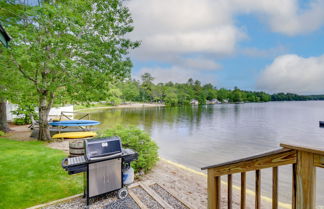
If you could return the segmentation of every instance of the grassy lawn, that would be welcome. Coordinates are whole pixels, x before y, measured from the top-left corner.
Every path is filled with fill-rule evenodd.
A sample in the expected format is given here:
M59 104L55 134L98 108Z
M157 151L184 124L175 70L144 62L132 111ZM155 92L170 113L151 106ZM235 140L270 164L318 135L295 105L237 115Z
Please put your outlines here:
M82 175L73 175L69 176L61 167L61 161L66 155L64 152L46 147L44 143L36 141L27 142L10 140L4 138L0 138L0 208L12 209L29 207L80 193L82 192Z

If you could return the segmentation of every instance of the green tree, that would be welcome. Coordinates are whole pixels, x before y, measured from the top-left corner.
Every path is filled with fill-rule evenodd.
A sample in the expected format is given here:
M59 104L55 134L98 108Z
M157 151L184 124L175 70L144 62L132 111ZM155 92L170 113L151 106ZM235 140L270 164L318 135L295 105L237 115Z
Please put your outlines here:
M67 1L45 1L39 6L24 6L23 21L12 22L9 18L2 20L13 39L7 55L12 58L8 65L15 65L15 72L19 72L32 83L33 89L38 98L39 117L40 123L39 140L51 140L48 128L48 114L55 100L58 96L74 101L86 101L106 99L110 95L108 90L110 85L129 76L132 64L127 55L130 49L137 47L140 43L131 41L124 36L133 30L131 17L128 9L118 0L103 1L99 0L71 0ZM4 8L10 7L11 3L3 3Z
M131 81L129 81L123 82L123 83L119 85L119 89L120 88L122 92L122 96L125 102L126 101L138 101L139 99L140 94L140 90L139 83L135 80Z
M120 89L118 88L113 87L109 89L107 93L108 93L109 102L108 100L108 102L113 105L119 105L121 103L121 99L122 93Z
M187 83L189 86L193 86L194 84L194 82L192 78L189 78L187 82Z
M217 98L219 101L223 101L229 99L229 90L227 90L223 88L219 89L217 96Z
M207 84L203 86L203 90L207 100L211 100L217 98L217 91L212 84Z
M164 97L165 103L165 104L170 106L174 106L178 104L178 98L176 93L176 89L172 87L168 87L165 93L165 99Z
M232 94L232 101L235 102L241 102L243 101L242 97L242 93L240 89L236 87L235 88Z
M143 90L143 101L150 101L150 103L153 99L152 90L154 85L153 82L154 79L150 73L144 73L141 77L142 81L142 85L141 86Z
M158 101L162 101L163 94L163 90L161 86L161 84L157 85L153 85L152 88L152 95L153 101L158 102Z
M0 43L0 53L1 57L0 58L0 131L6 132L10 130L8 124L7 119L7 115L6 102L9 98L10 95L12 95L14 87L16 87L16 84L21 84L18 80L18 76L16 76L7 68L5 63L9 62L8 56L5 56L5 48ZM9 20L11 22L16 22L21 20L20 15L22 6L13 4L8 5L5 3L12 3L12 1L0 1L0 22L5 19ZM17 94L16 98L19 96ZM4 6L7 5L7 8Z
M266 102L271 101L271 96L270 95L263 92L261 92L260 95L260 99L262 102Z
M16 104L23 105L35 106L37 104L35 100L36 99L35 95L35 91L33 91L31 82L27 81L24 77L16 72L14 68L8 66L9 57L5 55L4 49L0 49L0 54L2 55L0 61L0 130L5 132L10 130L7 122L6 105L7 101L9 101Z

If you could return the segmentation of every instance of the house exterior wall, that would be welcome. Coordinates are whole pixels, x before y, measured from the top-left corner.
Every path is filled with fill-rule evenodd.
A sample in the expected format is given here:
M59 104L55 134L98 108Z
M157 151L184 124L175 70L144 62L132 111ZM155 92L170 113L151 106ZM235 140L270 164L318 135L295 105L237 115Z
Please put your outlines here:
M68 106L53 108L51 108L49 115L49 119L53 119L53 118L57 119L58 118L56 117L61 115L61 112L65 112L64 114L72 117L73 119L72 115L73 117L73 109L74 111L73 105L66 105Z
M11 113L13 112L10 111L13 111L17 109L18 107L18 105L9 103L7 101L6 108L7 116L7 120L10 122L12 122L14 118L17 118L17 116Z
M73 109L73 105L67 105L63 107L59 107L51 108L49 115L50 117L48 118L56 118L61 115L61 112L73 112L74 108ZM18 117L11 112L15 110L18 108L18 105L9 103L7 101L7 107L6 105L7 111L7 119L10 123L11 122ZM73 116L73 113L65 113L66 115ZM35 111L38 112L37 107Z

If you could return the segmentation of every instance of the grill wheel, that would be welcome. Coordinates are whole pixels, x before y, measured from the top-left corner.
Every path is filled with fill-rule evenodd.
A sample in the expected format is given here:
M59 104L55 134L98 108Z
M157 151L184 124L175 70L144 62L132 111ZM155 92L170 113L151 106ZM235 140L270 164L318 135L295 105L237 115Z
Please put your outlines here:
M117 195L119 199L125 199L128 195L128 190L124 187L122 188L119 190L118 189L118 194Z

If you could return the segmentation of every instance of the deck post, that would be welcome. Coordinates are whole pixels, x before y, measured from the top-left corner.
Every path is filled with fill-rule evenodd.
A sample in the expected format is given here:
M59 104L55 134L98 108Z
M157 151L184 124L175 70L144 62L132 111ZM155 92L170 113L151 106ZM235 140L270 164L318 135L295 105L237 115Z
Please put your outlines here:
M213 171L212 169L208 169L208 207L210 209L220 209L220 204L221 198L220 200L221 185L221 181L219 176L214 176L212 171Z
M315 209L316 203L316 168L314 165L314 154L309 152L298 150L300 151L297 151L296 174L296 209Z

